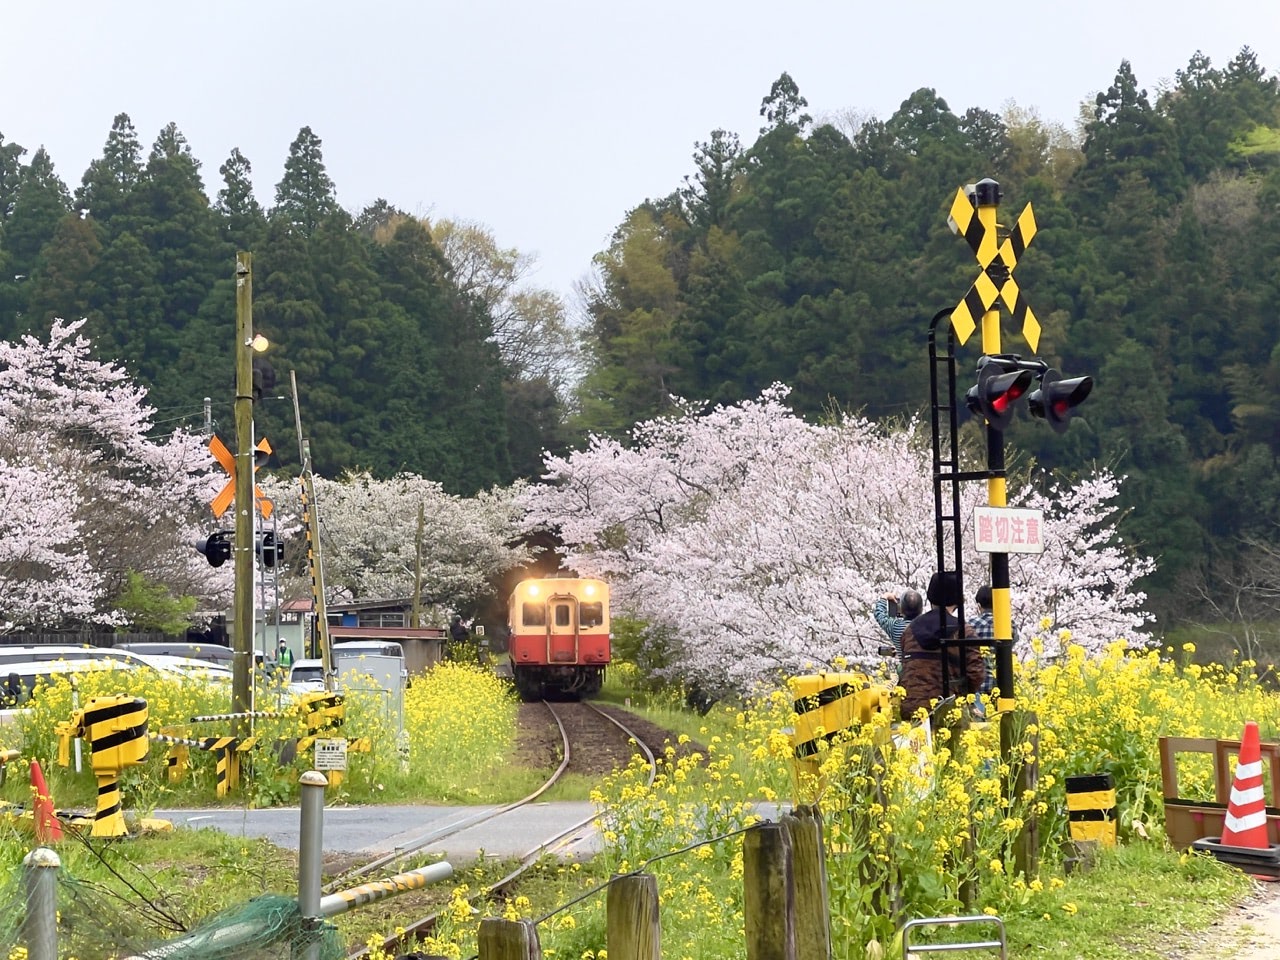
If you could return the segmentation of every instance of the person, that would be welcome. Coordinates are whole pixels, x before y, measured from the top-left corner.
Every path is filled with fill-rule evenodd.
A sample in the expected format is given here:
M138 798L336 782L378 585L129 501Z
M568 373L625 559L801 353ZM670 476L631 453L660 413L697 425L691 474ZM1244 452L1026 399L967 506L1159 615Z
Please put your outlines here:
M923 611L923 599L917 590L907 589L901 595L887 594L877 599L873 607L873 617L889 638L900 661L902 656L902 634L909 622L919 616ZM890 608L891 603L898 605L899 609L895 614Z
M294 656L285 639L280 638L277 656L277 665L282 669L287 670L294 664Z
M983 585L976 593L975 599L980 613L968 619L968 624L973 630L978 639L985 641L990 645L981 649L987 675L981 690L982 694L990 694L995 686L994 664L994 654L992 644L995 638L993 615L992 591L990 585ZM1011 628L1012 639L1016 641L1018 636L1016 628Z
M909 720L920 707L930 708L932 701L943 696L943 663L942 640L955 638L959 627L955 612L961 598L960 580L953 570L933 574L926 593L932 609L911 620L902 634L903 667L899 682L905 693L901 705L901 717ZM949 646L946 653L950 695L963 695L978 691L986 675L981 656L974 646ZM972 629L965 623L964 636L971 639L975 634Z
M450 638L456 643L464 643L468 642L470 638L468 629L463 623L460 616L455 615L452 620L450 628Z

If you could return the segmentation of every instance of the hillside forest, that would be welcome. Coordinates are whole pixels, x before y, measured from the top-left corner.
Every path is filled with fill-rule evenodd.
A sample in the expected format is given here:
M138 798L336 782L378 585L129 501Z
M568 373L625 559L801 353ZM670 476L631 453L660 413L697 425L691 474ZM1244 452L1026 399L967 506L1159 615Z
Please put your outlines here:
M954 109L931 88L913 91L890 118L847 112L814 119L796 81L784 72L761 100L761 128L750 138L719 128L694 145L690 173L665 196L636 200L570 303L522 281L530 260L475 223L422 220L381 199L361 211L342 210L324 164L320 137L304 127L292 144L269 207L255 200L251 160L234 149L211 178L172 122L146 148L126 112L115 117L101 154L75 183L63 179L45 149L0 140L0 339L47 338L54 318L79 319L100 360L119 363L146 388L157 426L201 428L207 396L212 428L231 431L235 251L253 252L254 326L274 343L257 374L256 431L271 438L281 472L297 471L290 370L318 474L420 475L461 496L543 474L543 455L581 448L591 434L624 439L633 424L680 408L675 398L732 405L783 382L794 412L815 423L844 411L880 420L928 416L928 319L959 301L978 272L969 248L945 223L957 187L988 176L1000 182L1002 225L1032 203L1040 230L1018 264L1017 280L1044 328L1037 355L1069 375L1093 375L1095 392L1063 436L1022 414L1005 437L1014 470L1035 465L1066 478L1099 465L1122 476L1120 534L1158 562L1146 585L1153 607L1175 618L1228 596L1262 596L1258 572L1275 571L1274 533L1280 520L1280 138L1280 87L1247 47L1222 67L1196 53L1172 80L1147 90L1124 61L1071 130L1010 99L1001 110ZM963 392L981 348L977 337L961 350ZM1006 318L1003 349L1030 352Z

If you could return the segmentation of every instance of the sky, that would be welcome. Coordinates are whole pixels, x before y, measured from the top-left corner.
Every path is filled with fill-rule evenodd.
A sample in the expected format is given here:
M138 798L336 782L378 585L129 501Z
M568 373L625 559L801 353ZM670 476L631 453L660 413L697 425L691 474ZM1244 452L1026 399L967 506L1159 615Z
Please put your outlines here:
M498 243L537 258L526 283L569 296L628 211L648 198L669 195L692 171L695 145L724 128L750 146L763 123L759 105L781 73L790 73L816 120L852 111L887 119L914 90L931 86L958 115L971 106L999 112L1009 100L1073 129L1082 103L1110 85L1125 58L1151 97L1199 50L1223 67L1247 44L1270 75L1280 71L1280 1L1192 3L1181 0L1090 0L963 5L932 0L885 3L738 0L509 2L414 0L209 2L205 0L0 0L0 132L8 142L48 149L58 174L73 188L102 149L116 113L129 114L147 151L164 124L174 122L189 142L211 196L222 186L218 169L236 146L252 162L255 193L269 207L292 142L304 125L317 135L341 205L354 214L379 197L414 215L475 221L490 229Z

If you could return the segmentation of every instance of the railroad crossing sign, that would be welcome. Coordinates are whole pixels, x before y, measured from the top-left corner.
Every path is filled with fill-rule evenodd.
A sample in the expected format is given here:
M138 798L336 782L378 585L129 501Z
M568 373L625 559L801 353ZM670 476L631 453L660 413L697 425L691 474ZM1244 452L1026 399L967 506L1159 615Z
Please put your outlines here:
M950 219L972 248L983 270L951 315L953 328L961 344L965 343L976 327L978 320L991 309L998 298L1003 300L1015 320L1021 323L1021 333L1033 351L1037 352L1041 326L1011 275L1019 259L1035 235L1037 228L1031 204L1025 207L1011 232L997 248L996 237L987 237L987 227L981 222L973 203L962 187L954 199L950 213Z
M220 519L234 500L236 483L236 467L234 457L216 434L209 443L209 448L214 457L230 477L224 486L211 502L211 508L215 517ZM261 490L255 483L254 495L264 519L269 518L273 510L273 502L265 496ZM268 456L273 450L265 436L256 446L255 450Z

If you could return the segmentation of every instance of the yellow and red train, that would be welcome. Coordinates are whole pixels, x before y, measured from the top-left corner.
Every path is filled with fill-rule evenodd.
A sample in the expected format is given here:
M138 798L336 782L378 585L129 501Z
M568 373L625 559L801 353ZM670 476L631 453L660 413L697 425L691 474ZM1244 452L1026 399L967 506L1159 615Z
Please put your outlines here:
M607 583L595 578L553 577L523 580L511 594L508 604L509 653L512 673L517 691L524 700L532 700L554 695L591 696L599 692L611 654L610 596Z

